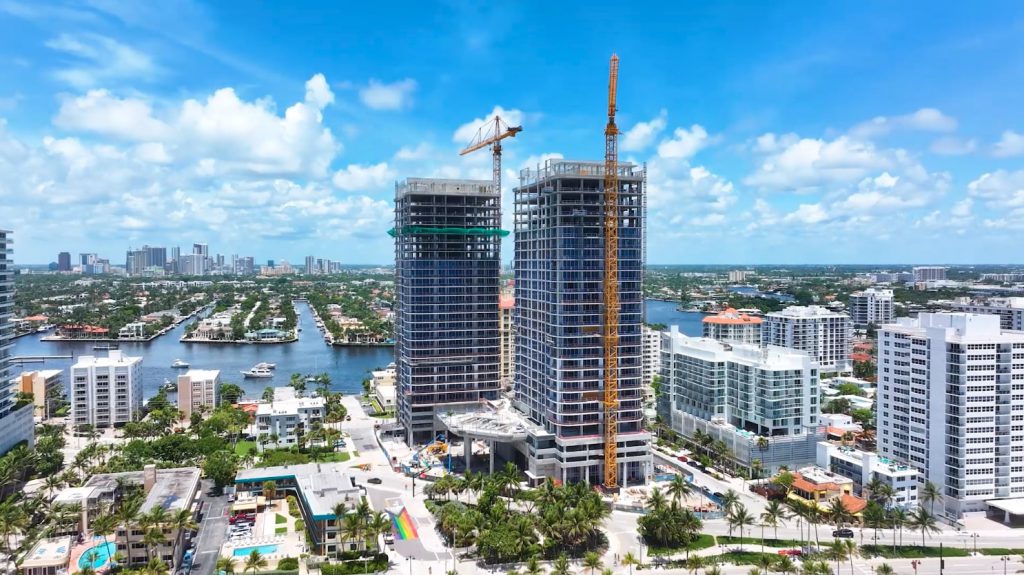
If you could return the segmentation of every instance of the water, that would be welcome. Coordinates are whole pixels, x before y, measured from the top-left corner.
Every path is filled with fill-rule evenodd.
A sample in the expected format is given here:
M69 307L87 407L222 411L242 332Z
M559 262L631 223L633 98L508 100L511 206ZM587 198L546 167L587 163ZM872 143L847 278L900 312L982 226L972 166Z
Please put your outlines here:
M782 302L794 302L795 298L789 294L760 292L754 286L730 286L727 290L733 293L749 296L761 297L775 299Z
M690 336L700 336L702 332L702 320L707 314L697 312L681 311L677 310L678 302L672 302L648 299L646 303L646 322L653 324L660 323L668 326L677 325L681 333Z
M276 553L278 549L278 545L261 545L261 546L237 548L233 552L233 556L238 557L248 557L253 551L257 551L264 556Z
M113 554L116 550L116 545L112 542L106 542L94 546L83 553L78 562L80 570L90 566L93 570L97 570L107 564Z
M178 341L189 322L183 323L170 332L149 342L120 342L120 349L128 356L143 356L143 389L145 399L155 394L166 378L176 382L176 376L187 371L169 367L178 358L190 363L192 369L221 369L221 381L239 384L250 397L258 397L266 386L287 386L292 373L329 373L333 390L345 393L362 393L361 383L373 369L382 368L394 361L394 349L390 347L329 347L315 324L309 305L301 302L295 305L301 330L297 343L257 345L183 343ZM40 340L41 333L15 339L12 356L63 355L107 355L105 350L92 350L94 342L49 342ZM274 377L265 379L244 379L240 372L249 369L258 362L276 363ZM20 365L23 370L50 369L63 369L67 380L67 370L74 361L65 359ZM16 372L19 365L12 365Z

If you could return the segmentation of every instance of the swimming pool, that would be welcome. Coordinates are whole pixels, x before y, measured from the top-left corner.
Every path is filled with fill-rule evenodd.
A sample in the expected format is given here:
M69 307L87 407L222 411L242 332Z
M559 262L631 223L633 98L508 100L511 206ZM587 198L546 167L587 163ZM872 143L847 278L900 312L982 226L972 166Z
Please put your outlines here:
M259 546L238 548L233 551L233 556L238 557L246 557L250 555L252 551L258 551L260 554L265 556L271 554L276 553L278 549L278 545L263 545Z
M81 570L87 567L96 570L104 566L109 562L111 557L116 551L116 544L111 542L97 544L85 551L78 560L78 565Z

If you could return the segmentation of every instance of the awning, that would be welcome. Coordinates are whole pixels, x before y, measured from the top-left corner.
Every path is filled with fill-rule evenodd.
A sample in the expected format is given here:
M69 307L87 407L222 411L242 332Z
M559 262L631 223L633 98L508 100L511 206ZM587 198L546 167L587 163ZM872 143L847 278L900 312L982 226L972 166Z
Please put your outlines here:
M1024 497L1019 498L1001 499L989 500L985 503L991 506L1014 515L1024 515Z
M241 511L256 511L258 508L258 503L255 501L249 501L245 502L237 502L232 505L232 510L236 512Z

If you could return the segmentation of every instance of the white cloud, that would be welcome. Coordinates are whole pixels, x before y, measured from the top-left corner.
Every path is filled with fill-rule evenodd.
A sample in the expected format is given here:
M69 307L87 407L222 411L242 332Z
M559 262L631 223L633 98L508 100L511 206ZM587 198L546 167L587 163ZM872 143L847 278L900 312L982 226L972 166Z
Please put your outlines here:
M141 99L125 98L118 98L106 90L92 90L83 96L75 98L64 98L59 111L54 120L55 125L66 130L92 132L129 140L151 140L168 136L168 126L163 122L153 117L153 111L149 104Z
M76 64L53 72L56 78L78 89L88 89L105 82L122 80L143 81L151 79L158 73L159 69L147 54L107 37L94 34L63 34L46 42L46 46L56 51L62 52L77 60Z
M984 174L968 184L968 195L973 198L977 198L983 201L991 208L998 210L1010 210L1024 208L1024 170L1015 171L998 170L994 172Z
M135 158L141 161L157 164L168 164L173 162L173 159L167 151L164 144L156 142L150 142L138 145L134 151Z
M929 148L932 153L943 155L964 155L969 154L975 151L977 147L977 139L971 139L965 140L952 136L946 136L933 141Z
M950 211L950 215L957 217L967 217L971 215L972 211L973 202L972 198L968 197L954 204Z
M484 124L489 122L493 123L495 116L499 116L504 122L510 126L522 126L525 115L523 112L517 109L509 109L507 110L500 106L495 106L491 112L483 117L474 119L459 126L454 132L452 137L452 141L461 145L466 145L476 136L479 130L483 129L486 134L487 128Z
M866 176L871 171L890 168L897 162L896 154L880 152L869 142L856 141L843 135L834 140L788 138L784 144L767 134L759 139L757 150L769 151L756 171L744 180L746 184L767 189L787 189L799 191L812 190L829 185L854 182Z
M1012 130L1008 130L1003 132L1000 139L993 147L993 155L997 157L1005 157L1016 156L1024 154L1024 135L1016 133Z
M346 191L356 191L367 192L379 190L394 182L397 176L396 172L390 168L385 161L374 165L366 165L352 164L334 174L332 181L337 188Z
M657 152L660 157L671 159L688 159L692 157L699 151L708 145L708 134L702 126L695 124L688 130L679 127L675 130L671 139L664 140L659 144Z
M412 95L417 86L416 80L407 78L390 84L383 83L376 79L370 79L369 84L359 90L359 96L364 105L375 110L396 110L411 107L412 103Z
M306 102L321 110L335 101L335 96L328 85L324 75L321 73L317 73L306 82L305 87L306 90L305 97Z
M828 214L821 204L816 203L814 204L802 204L794 211L784 216L783 221L790 223L813 224L821 223L829 218Z
M641 151L649 147L665 128L667 123L667 111L662 109L657 117L647 122L638 122L624 134L619 148L624 151Z
M868 138L886 134L897 129L933 132L949 132L955 130L957 126L957 122L955 118L946 115L938 109L932 108L922 108L912 113L900 116L887 117L879 116L853 127L850 131L850 135L859 138Z
M430 144L426 142L422 142L414 148L404 146L398 150L395 155L395 159L399 160L412 161L427 159L432 153L432 148Z

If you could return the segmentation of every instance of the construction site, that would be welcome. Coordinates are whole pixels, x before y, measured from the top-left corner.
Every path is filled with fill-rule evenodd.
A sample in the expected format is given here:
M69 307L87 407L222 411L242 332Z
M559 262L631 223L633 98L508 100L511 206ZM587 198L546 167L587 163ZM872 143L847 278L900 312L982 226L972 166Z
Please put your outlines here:
M493 181L412 179L396 187L396 262L397 290L396 352L399 417L412 456L399 464L411 476L472 470L474 456L486 458L489 471L508 460L520 467L533 484L549 476L563 483L588 482L612 492L646 482L654 472L643 412L642 355L644 237L646 172L641 166L618 163L617 99L618 58L611 57L603 162L553 160L521 170L514 191L514 252L515 304L511 315L515 337L512 393L500 398L499 285L500 239L510 233L500 229L501 165L502 141L523 131L521 126L508 126L498 117L484 125L462 155L489 147L493 158Z

